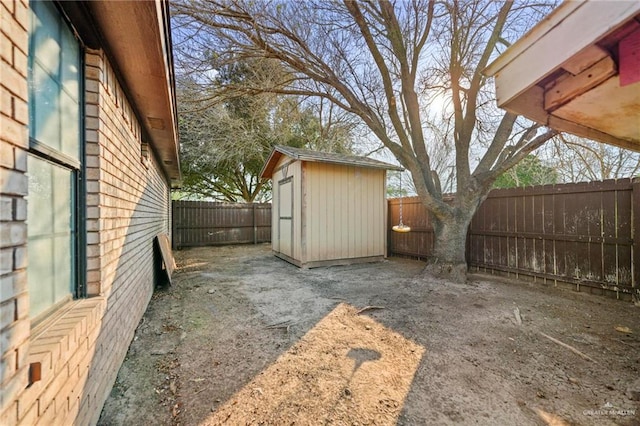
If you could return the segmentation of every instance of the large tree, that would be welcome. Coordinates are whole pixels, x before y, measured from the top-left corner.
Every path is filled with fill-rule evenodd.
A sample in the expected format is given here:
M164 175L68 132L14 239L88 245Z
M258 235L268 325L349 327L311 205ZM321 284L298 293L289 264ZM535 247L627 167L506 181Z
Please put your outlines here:
M287 71L287 87L275 85L270 90L280 93L324 99L359 118L377 138L411 174L414 186L424 205L433 213L436 245L427 270L462 280L466 277L465 242L469 223L478 206L486 197L496 178L553 136L554 132L521 122L514 114L498 112L494 106L492 87L481 72L501 48L519 36L549 10L547 5L479 0L458 1L454 0L343 1L309 0L301 1L177 0L173 3L176 21L185 32L191 32L194 52L214 48L218 64L242 58L267 58L278 61ZM445 203L434 154L449 146L454 176L455 199Z

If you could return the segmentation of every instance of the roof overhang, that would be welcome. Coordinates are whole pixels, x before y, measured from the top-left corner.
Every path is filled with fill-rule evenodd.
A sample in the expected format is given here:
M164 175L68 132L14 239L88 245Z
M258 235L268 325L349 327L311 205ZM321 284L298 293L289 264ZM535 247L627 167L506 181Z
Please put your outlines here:
M634 150L640 150L640 1L567 1L562 4L485 69L485 75L495 77L497 103L499 107L555 129L591 139Z
M177 115L168 1L163 0L103 1L63 2L61 4L83 36L83 40L90 47L104 49L119 77L133 108L137 114L145 136L158 154L161 165L174 188L180 184L179 146L177 127Z

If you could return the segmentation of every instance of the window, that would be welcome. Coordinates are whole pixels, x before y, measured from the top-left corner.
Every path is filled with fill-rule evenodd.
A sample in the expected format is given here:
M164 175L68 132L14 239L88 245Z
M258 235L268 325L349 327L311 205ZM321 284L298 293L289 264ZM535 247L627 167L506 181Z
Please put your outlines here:
M78 184L81 167L81 75L80 44L53 2L33 1L30 4L32 13L29 46L29 121L30 151L28 162L29 189L27 218L28 248L28 278L31 306L30 312L32 319L44 316L58 305L70 299L77 293L78 277L76 261L78 250L78 202Z

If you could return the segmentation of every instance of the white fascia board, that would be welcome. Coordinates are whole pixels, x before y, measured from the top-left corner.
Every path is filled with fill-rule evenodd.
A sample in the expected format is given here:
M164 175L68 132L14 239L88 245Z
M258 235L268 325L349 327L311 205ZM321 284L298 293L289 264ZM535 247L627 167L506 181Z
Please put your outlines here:
M599 40L631 19L640 12L640 1L601 1L565 2L561 6L505 52L485 69L485 75L496 77L496 94L498 106L506 104L561 66L566 61L585 48Z

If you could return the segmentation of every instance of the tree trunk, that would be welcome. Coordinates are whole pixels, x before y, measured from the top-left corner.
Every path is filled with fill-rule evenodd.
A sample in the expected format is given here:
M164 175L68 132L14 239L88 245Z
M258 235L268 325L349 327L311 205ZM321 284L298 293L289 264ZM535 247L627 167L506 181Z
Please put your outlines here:
M468 229L472 216L466 212L462 213L458 211L448 217L443 219L433 217L434 235L435 239L433 253L429 260L425 269L426 273L435 277L448 279L457 282L466 282L467 265L466 260L466 244Z

